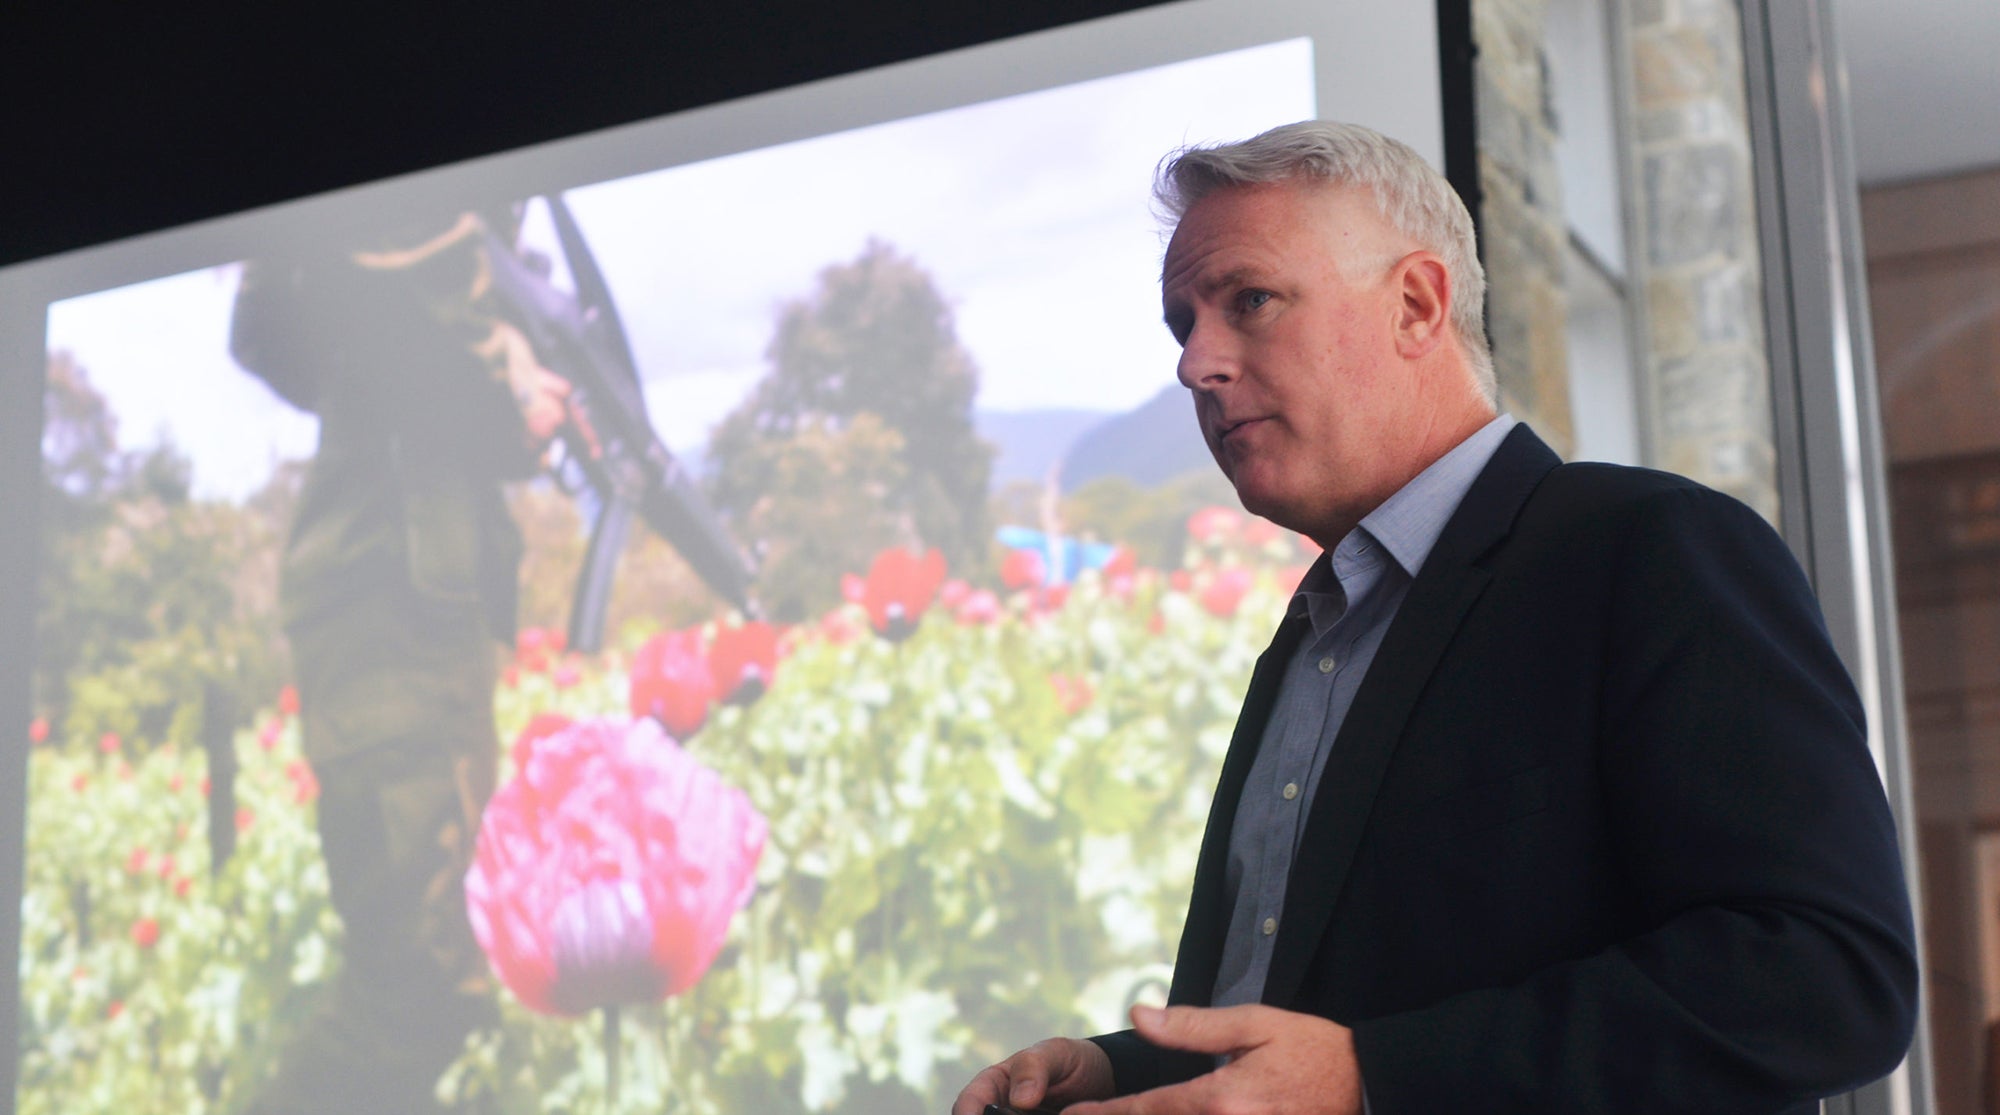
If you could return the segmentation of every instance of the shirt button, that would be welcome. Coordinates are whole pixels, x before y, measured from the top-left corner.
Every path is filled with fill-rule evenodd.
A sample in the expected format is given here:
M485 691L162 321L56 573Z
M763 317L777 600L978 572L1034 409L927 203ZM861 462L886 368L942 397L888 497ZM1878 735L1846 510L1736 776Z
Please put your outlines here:
M1277 920L1273 917L1267 917L1262 924L1262 932L1266 935L1270 935L1274 934L1277 927Z
M1335 670L1337 665L1335 658L1331 656L1327 656L1320 659L1317 665L1319 670L1323 674L1329 674Z
M1282 788L1282 795L1285 800L1289 801L1295 799L1299 792L1299 786L1294 782L1289 782Z

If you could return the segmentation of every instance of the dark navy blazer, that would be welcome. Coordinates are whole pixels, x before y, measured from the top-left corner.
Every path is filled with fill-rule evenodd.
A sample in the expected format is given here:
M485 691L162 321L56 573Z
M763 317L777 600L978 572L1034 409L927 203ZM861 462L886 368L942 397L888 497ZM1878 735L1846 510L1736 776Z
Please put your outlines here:
M1564 465L1525 425L1513 431L1471 489L1413 584L1336 738L1291 877L1263 1002L1350 1025L1373 1115L1446 1112L1791 1112L1892 1071L1910 1044L1919 997L1913 928L1891 814L1866 742L1862 709L1797 564L1769 525L1739 502L1667 473L1605 465ZM1258 662L1222 772L1201 852L1169 999L1202 1006L1211 994L1227 921L1222 882L1234 812L1301 623L1286 623ZM1214 1059L1158 1050L1129 1032L1102 1036L1121 1094L1186 1079L1212 1067Z

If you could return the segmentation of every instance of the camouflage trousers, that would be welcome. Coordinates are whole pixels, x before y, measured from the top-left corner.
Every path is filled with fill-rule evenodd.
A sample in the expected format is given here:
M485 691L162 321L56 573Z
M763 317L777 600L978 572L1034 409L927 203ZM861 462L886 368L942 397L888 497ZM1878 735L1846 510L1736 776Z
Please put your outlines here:
M319 782L318 821L332 904L344 926L338 968L249 1110L259 1115L436 1111L435 1085L471 1031L495 1019L493 980L467 920L462 879L470 863L480 812L493 791L498 752L492 709L497 646L477 607L447 607L400 592L355 600L331 614L289 629L298 676L304 749Z

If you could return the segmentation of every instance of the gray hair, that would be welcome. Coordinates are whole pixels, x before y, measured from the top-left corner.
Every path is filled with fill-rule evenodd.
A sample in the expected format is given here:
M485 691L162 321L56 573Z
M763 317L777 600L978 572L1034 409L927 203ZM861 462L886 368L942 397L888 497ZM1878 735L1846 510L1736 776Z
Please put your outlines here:
M1153 195L1165 218L1176 224L1202 198L1219 189L1300 180L1367 187L1389 225L1439 257L1446 267L1452 290L1451 321L1464 346L1475 380L1490 402L1497 403L1497 388L1484 323L1485 274L1478 257L1473 222L1462 200L1443 176L1406 144L1360 125L1322 121L1306 121L1274 128L1245 141L1182 148L1167 155L1156 172Z

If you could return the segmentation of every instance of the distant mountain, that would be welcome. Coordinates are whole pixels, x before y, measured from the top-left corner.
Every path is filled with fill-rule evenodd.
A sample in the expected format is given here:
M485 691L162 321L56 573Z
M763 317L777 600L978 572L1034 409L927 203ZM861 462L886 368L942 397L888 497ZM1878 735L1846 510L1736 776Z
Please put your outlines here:
M1079 435L1113 417L1106 412L1077 409L1043 409L1023 411L975 411L974 418L975 432L998 447L989 487L995 490L1012 481L1026 480L1038 483L1045 478L1050 467L1068 453Z
M1065 456L1061 478L1062 488L1070 492L1093 479L1110 475L1121 475L1143 486L1151 487L1192 470L1213 467L1212 459L1200 435L1186 389L1170 385L1136 409L1107 418L1077 435Z

